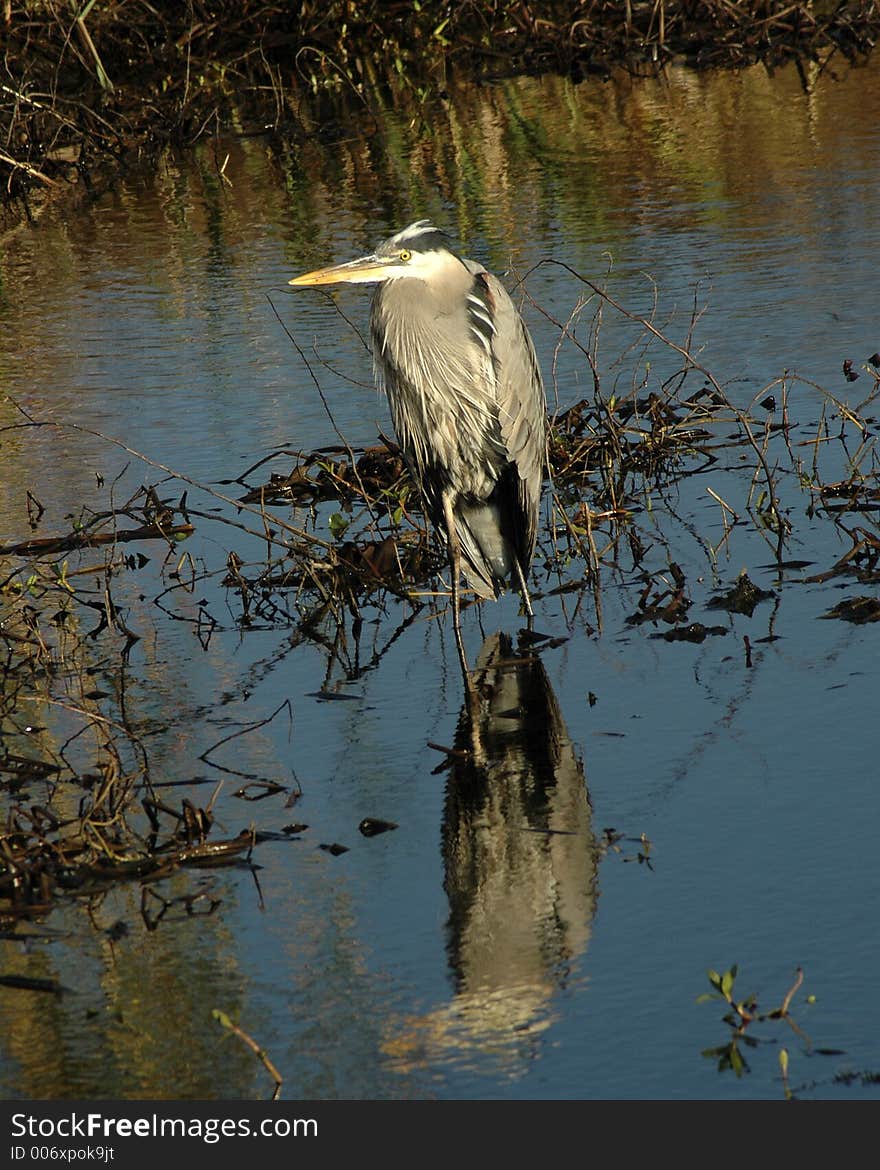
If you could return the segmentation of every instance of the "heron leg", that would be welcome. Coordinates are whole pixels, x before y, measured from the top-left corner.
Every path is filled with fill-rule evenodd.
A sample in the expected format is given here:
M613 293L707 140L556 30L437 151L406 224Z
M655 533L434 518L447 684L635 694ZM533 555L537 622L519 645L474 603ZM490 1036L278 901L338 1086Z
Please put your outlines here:
M464 648L460 622L460 591L461 559L460 548L453 509L453 493L447 489L442 493L442 504L449 551L453 610L453 621L455 640L464 678L467 685L469 678L469 667Z
M531 630L534 618L533 610L530 597L523 570L518 557L514 555L513 560L514 560L515 572L517 579L517 587L527 614L527 626Z

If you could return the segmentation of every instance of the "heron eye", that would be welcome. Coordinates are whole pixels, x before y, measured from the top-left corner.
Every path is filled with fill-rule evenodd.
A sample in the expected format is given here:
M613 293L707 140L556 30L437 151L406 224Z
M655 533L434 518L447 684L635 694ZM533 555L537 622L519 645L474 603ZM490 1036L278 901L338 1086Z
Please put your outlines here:
M399 253L399 259L404 263L408 262L411 258L412 253L406 249L402 249Z

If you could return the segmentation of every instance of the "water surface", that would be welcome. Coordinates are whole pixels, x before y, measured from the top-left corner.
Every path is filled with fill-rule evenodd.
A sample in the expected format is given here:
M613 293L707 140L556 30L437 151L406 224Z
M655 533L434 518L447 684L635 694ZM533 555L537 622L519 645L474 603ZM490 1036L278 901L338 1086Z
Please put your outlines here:
M205 889L220 907L196 921L179 905L147 932L137 884L49 917L39 943L3 942L6 971L58 978L71 992L53 1001L23 991L4 994L0 1081L6 1097L265 1097L271 1088L260 1065L211 1021L219 1007L268 1048L290 1098L782 1097L777 1048L790 1049L792 1086L804 1097L876 1097L861 1077L879 1064L872 973L879 957L870 912L880 893L871 849L879 805L872 770L877 627L816 619L844 595L876 587L806 584L770 569L773 547L748 523L723 544L723 515L707 484L744 513L750 486L735 449L637 521L687 573L699 620L728 627L700 644L667 644L655 626L627 624L644 584L626 557L603 577L602 609L564 594L541 599L538 626L565 639L526 677L504 675L509 701L487 720L495 767L486 786L426 745L460 743L463 699L448 614L411 616L404 602L366 610L338 654L282 625L237 629L238 602L221 585L228 552L259 558L259 540L205 517L187 545L198 581L153 604L174 566L162 547L149 546L150 566L116 586L140 638L127 668L126 711L148 749L154 783L182 782L201 804L222 777L218 833L308 823L300 838L260 846L258 882L237 870L179 874L163 888L166 899ZM143 483L234 519L236 512L195 485L241 495L228 481L274 450L371 443L391 427L362 343L369 299L363 289L326 296L285 287L295 272L361 253L410 220L428 214L520 291L541 359L552 410L590 394L593 380L579 348L559 335L592 280L682 344L698 309L691 347L741 407L793 373L790 408L805 437L833 395L857 404L871 387L868 373L847 384L841 362L863 363L880 345L876 307L880 82L876 69L820 78L806 95L793 71L715 77L673 71L666 81L573 85L556 79L522 80L457 92L413 122L392 110L340 124L337 142L295 145L273 136L228 137L129 177L72 216L57 208L5 240L0 270L0 366L4 385L0 525L9 540L27 537L25 491L45 504L40 535L65 530L69 517L122 502ZM766 1028L740 1079L700 1054L730 1039L720 1004L696 1004L710 969L735 964L765 1010L776 1008L803 965L795 1016L814 1046L783 1026ZM658 386L681 362L669 348L641 346L642 330L605 308L598 351L605 394ZM794 474L780 472L794 533L788 555L825 569L847 550L845 538L809 516ZM468 652L486 664L521 624L514 597L465 615ZM713 587L731 587L741 569L776 595L749 618L701 609ZM232 794L247 777L273 779L301 795L246 803ZM204 647L189 620L203 601L220 623ZM599 302L593 297L570 327L588 345ZM357 829L366 815L396 822L398 829L367 839ZM277 512L330 538L325 516ZM508 712L521 706L541 714L521 729ZM47 711L48 734L62 735L63 715ZM122 920L129 932L115 942L103 931ZM251 723L251 732L205 751ZM338 857L318 844L348 845Z

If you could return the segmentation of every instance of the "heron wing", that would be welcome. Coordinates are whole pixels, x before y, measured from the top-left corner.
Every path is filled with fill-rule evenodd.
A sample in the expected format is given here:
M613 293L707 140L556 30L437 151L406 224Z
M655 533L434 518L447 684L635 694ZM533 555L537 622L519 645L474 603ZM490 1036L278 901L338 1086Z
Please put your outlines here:
M500 479L499 488L508 492L509 500L498 500L503 512L508 509L509 537L524 571L530 563L536 539L540 498L546 463L547 409L542 379L532 339L512 299L499 279L488 272L480 277L492 302L494 331L492 350L496 376L496 393L499 426L508 457L516 472L515 482L506 484Z

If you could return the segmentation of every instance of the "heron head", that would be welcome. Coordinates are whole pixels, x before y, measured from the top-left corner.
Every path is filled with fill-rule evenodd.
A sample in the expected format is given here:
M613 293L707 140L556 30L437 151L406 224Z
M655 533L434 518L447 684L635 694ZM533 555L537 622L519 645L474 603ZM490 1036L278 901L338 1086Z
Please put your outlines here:
M295 286L314 286L338 283L374 283L407 278L413 278L428 282L442 271L454 258L445 235L426 218L415 222L387 239L372 253L348 262L312 271L291 279L288 284Z

